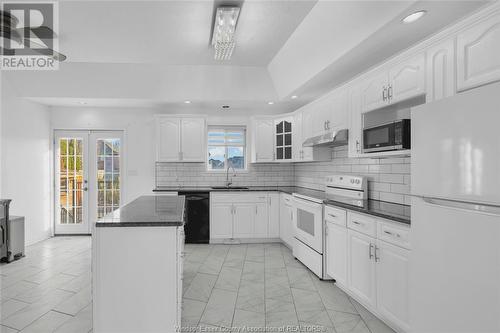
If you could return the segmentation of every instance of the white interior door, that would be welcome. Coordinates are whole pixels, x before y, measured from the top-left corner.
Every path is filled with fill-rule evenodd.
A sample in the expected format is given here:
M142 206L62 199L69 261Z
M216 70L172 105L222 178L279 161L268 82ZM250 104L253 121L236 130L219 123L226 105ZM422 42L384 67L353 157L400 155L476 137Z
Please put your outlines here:
M55 168L55 234L72 234L89 233L88 204L88 135L86 131L56 131L54 136Z
M95 223L97 219L117 209L121 203L122 181L123 133L119 131L98 131L77 130L73 131L55 131L54 135L55 169L55 234L91 234L91 223Z

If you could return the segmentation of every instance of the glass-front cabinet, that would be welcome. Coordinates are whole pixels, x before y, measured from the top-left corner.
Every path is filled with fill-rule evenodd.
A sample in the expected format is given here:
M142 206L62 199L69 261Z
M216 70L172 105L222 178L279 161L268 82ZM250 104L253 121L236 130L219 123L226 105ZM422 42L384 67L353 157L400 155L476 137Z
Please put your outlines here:
M279 119L275 121L275 161L283 161L292 160L293 157L292 152L292 116L284 119Z

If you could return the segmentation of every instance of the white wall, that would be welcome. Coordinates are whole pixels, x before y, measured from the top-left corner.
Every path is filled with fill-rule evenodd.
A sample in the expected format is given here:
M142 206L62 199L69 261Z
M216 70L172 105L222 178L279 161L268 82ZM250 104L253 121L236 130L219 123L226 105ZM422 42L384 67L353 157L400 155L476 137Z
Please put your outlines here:
M52 231L51 212L52 203L51 182L51 172L50 115L47 107L20 98L5 78L2 84L1 147L1 197L12 199L10 214L25 216L26 221L25 230L26 244L31 244L37 241L42 240L50 236Z
M155 185L155 136L154 115L161 113L179 113L167 110L130 108L106 108L84 107L51 107L51 127L52 131L56 129L83 129L124 130L124 138L125 160L124 165L125 173L123 179L123 203L126 203L144 194L150 194ZM210 117L208 124L222 124L226 123L237 124L246 124L249 120L245 117Z

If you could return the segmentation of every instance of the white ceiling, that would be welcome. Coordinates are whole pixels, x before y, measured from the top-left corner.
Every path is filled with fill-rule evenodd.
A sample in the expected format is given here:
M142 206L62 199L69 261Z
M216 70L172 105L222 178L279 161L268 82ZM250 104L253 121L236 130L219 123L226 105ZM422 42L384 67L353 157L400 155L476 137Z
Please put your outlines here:
M213 50L210 46L214 7L214 1L68 1L60 3L60 45L70 62L125 63L156 63L164 65L214 65L219 64L241 66L266 66L314 5L316 1L247 1L242 2L236 33L237 46L230 61L221 62L213 59Z
M58 71L27 71L5 72L4 79L15 86L21 96L47 105L78 106L83 100L87 106L106 107L155 107L178 112L189 107L194 112L210 113L221 108L221 104L229 104L233 113L280 113L294 110L361 72L421 40L484 5L485 1L423 1L409 0L379 1L373 0L355 1L237 0L226 0L243 2L237 29L237 44L232 60L220 63L214 60L210 40L214 7L228 3L222 0L164 1L80 1L60 0L60 50L69 57ZM420 8L427 9L430 13L415 24L403 25L399 22L407 13ZM288 97L298 93L299 98L292 100ZM191 100L192 104L184 105L183 100ZM274 105L268 105L267 101L275 101Z

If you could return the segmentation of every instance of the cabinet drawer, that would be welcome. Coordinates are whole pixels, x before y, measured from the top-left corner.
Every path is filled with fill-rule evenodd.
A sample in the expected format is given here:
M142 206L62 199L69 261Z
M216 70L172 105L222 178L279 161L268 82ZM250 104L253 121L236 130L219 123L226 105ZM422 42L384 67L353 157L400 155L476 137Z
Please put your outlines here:
M397 223L386 221L378 221L377 226L377 238L391 244L403 247L403 248L410 249L410 228L396 224Z
M336 208L329 206L325 206L324 215L325 221L334 223L335 224L346 227L347 225L347 213L345 210Z
M211 201L215 203L228 203L249 202L254 203L267 202L268 198L267 192L244 192L237 191L233 192L211 192Z
M347 215L347 224L348 228L352 229L372 237L376 237L376 219L366 215L349 212Z

